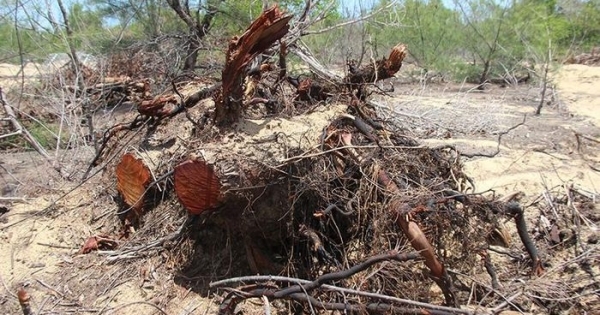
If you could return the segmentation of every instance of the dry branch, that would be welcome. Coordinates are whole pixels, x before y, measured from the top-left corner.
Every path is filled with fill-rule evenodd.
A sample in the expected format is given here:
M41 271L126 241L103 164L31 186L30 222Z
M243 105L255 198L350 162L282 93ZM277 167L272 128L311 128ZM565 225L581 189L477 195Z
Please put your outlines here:
M401 262L417 259L420 255L416 252L413 252L405 254L401 254L396 251L371 257L365 261L346 270L325 274L311 282L280 289L272 286L254 286L246 287L247 292L238 290L232 291L222 302L219 309L219 314L226 315L233 314L237 304L245 299L265 296L271 300L287 298L303 302L307 302L320 309L331 310L340 310L357 311L366 309L369 310L382 312L403 309L390 305L385 305L378 303L373 303L366 306L355 305L344 303L324 303L310 296L309 293L319 288L326 283L346 279L357 273L365 270L371 266L377 263L390 260ZM219 283L210 285L216 287ZM414 312L414 309L409 312Z
M504 210L505 213L514 217L515 222L519 236L521 239L532 261L532 273L537 276L543 275L544 270L543 265L539 255L536 247L529 235L524 217L523 210L519 204L515 202L510 202L505 205Z
M451 314L458 314L473 315L477 314L482 315L487 315L487 312L479 312L456 308L443 306L390 296L383 295L381 294L351 289L333 285L324 284L319 287L330 292L339 292L343 294L350 294L360 296L401 304L405 304L414 306L429 310L434 310L445 311ZM255 283L259 282L266 283L279 282L286 283L301 284L303 285L312 283L312 281L301 279L281 276L263 275L256 276L248 276L225 279L209 283L211 288L216 288L223 287L228 284L235 283Z

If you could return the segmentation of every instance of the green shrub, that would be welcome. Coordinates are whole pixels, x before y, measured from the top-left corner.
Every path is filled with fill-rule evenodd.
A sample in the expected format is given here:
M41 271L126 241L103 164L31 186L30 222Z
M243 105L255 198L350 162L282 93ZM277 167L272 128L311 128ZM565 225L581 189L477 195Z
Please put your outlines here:
M37 142L44 148L48 150L52 150L56 148L57 142L56 136L59 130L59 124L54 124L42 125L36 122L25 122L23 125ZM13 149L19 149L26 150L33 149L32 147L25 139L22 135L13 135L13 136L6 138L0 140L0 150ZM64 128L61 135L61 148L67 148L69 139L69 134Z

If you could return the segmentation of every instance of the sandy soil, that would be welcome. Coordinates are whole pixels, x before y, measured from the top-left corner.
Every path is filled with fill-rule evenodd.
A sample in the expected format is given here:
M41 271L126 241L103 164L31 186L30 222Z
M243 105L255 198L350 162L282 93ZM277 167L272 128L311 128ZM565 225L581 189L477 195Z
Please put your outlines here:
M432 134L423 141L431 145L452 144L466 154L491 154L496 151L498 134L522 122L526 114L525 123L503 136L499 153L492 158L481 157L467 158L463 161L467 172L475 180L478 192L492 189L503 194L518 189L534 195L545 187L551 187L570 181L596 193L598 189L595 183L600 183L600 173L596 171L600 157L596 142L584 141L578 152L576 132L600 140L600 80L594 79L600 77L600 68L578 65L565 65L554 76L558 91L549 90L546 100L550 99L551 103L545 105L540 116L532 115L539 102L539 89L534 87L502 88L493 86L483 94L469 86L445 85L430 85L417 88L400 86L397 110L420 118L411 118L421 133ZM553 92L558 96L558 100L552 98ZM404 120L405 116L399 115L395 117Z
M539 117L529 117L525 125L513 131L508 141L502 143L507 147L492 159L472 159L465 163L467 172L473 175L478 184L479 190L496 189L503 193L512 190L520 190L535 194L545 187L549 188L567 182L571 182L593 192L598 193L600 178L600 172L594 169L600 158L597 143L585 142L582 153L577 151L575 131L597 139L600 135L600 68L578 65L566 65L561 68L556 76L559 97L566 105L566 114L555 108L546 108Z
M569 104L569 110L578 115L584 116L597 126L600 126L600 113L598 109L600 108L600 91L599 87L600 77L600 67L593 67L582 65L572 64L574 65L564 65L560 70L555 77L561 98Z
M27 63L23 69L17 65L4 63L0 63L0 87L7 91L13 88L19 87L23 83L29 83L37 80L39 76L48 73L48 69L44 66L39 64L33 63Z
M17 155L0 154L0 182L3 197L26 197L24 202L0 202L10 211L0 216L0 292L0 314L18 314L20 309L14 293L24 284L31 296L34 310L42 309L54 314L69 312L80 314L149 314L157 310L151 304L166 304L166 314L211 314L215 310L211 300L176 284L171 276L154 272L159 267L171 263L164 256L151 257L136 266L139 270L122 270L111 267L101 254L85 255L77 253L85 238L96 233L94 229L109 213L104 212L105 205L99 204L113 183L103 181L99 177L61 200L62 193L76 185L60 179L35 153L21 153ZM474 179L478 192L492 189L502 194L520 189L531 198L556 185L571 183L597 195L600 182L600 172L594 170L600 163L598 144L584 140L578 150L575 132L600 140L600 102L600 67L569 65L561 68L555 76L560 101L545 107L541 116L528 115L524 124L502 136L499 153L493 157L464 158L465 170ZM507 88L494 87L482 94L464 86L450 85L399 86L396 99L387 102L397 119L415 122L415 135L431 135L423 141L433 146L449 142L467 154L490 154L496 151L498 134L521 122L524 114L531 114L537 104L538 89L530 87ZM7 80L19 70L0 65L2 79ZM95 280L111 278L110 287L93 287ZM80 165L85 165L86 153L81 153ZM56 205L48 208L50 203L57 200Z

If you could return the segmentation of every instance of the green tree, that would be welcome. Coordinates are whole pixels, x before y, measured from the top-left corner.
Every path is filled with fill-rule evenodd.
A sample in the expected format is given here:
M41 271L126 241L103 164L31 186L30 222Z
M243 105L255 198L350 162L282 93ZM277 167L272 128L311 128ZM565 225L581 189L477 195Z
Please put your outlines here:
M572 24L572 34L576 41L585 49L589 49L600 44L600 0L590 0L588 1L581 1L579 4L579 10L573 12L569 12L571 16L566 16Z
M403 41L409 44L413 56L419 65L427 69L439 65L437 61L444 57L455 53L454 46L456 41L457 17L455 12L445 7L440 0L423 1L415 0L407 0L404 4L404 17L401 22L406 28L401 33Z
M484 84L488 79L493 70L500 53L501 48L509 47L506 36L510 27L507 21L507 14L509 7L505 4L499 3L493 0L472 0L464 2L457 0L455 2L461 13L461 18L466 25L461 42L466 50L466 52L473 61L474 66L480 67L480 73L477 81L479 84L478 89L484 89Z
M72 4L68 13L70 23L73 34L73 45L78 49L84 49L86 50L94 48L97 44L99 39L103 39L106 35L106 31L103 26L102 17L100 13L84 6L83 4L77 2Z

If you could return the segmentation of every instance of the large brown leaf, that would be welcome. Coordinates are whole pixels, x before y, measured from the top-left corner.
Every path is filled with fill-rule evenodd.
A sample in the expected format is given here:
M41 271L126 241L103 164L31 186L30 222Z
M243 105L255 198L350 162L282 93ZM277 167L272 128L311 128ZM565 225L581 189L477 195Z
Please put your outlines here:
M126 204L130 206L137 214L140 214L144 203L144 194L148 184L150 183L151 175L149 170L144 163L144 162L128 153L123 156L121 162L116 166L117 185L117 189L123 198Z
M194 160L182 163L175 168L175 191L180 201L190 214L197 215L205 211L216 207L220 201L220 194L221 184L213 169L203 161Z

